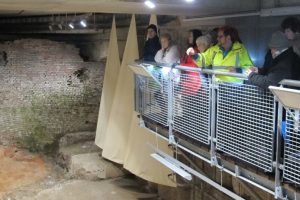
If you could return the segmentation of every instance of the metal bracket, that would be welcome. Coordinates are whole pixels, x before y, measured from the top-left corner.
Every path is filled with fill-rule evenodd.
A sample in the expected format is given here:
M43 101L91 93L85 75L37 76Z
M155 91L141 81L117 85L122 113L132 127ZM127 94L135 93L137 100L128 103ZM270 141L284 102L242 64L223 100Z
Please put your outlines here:
M275 167L277 167L281 170L284 170L284 165L280 163L276 164L278 163L275 161L273 163L273 167L277 168Z
M216 156L212 156L214 157L211 157L211 166L217 166L218 165L218 161Z
M238 177L242 174L241 173L239 166L235 165L235 176Z
M284 199L282 188L281 186L277 186L276 188L275 186L275 199L282 198L280 199Z
M145 123L141 116L139 118L139 127L143 128L147 127L145 125Z
M279 169L284 170L284 165L283 164L279 164Z
M170 135L169 138L169 144L175 144L176 146L176 143L177 145L176 140L174 135Z

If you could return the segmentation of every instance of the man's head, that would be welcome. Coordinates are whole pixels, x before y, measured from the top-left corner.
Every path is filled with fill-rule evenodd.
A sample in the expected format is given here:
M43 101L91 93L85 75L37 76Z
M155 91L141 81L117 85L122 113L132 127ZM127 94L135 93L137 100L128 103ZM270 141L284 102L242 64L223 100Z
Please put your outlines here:
M230 47L234 42L241 42L237 31L235 28L229 26L225 26L220 28L219 27L217 36L218 44L220 45L224 48L226 49Z
M282 31L283 31L286 37L290 40L294 40L296 36L296 34L300 33L300 22L298 18L294 17L289 17L285 19L284 19L282 23L281 24Z
M271 51L273 59L275 58L282 53L284 49L286 49L290 47L290 43L287 38L286 38L284 33L280 31L277 31L273 33L270 41L268 45Z
M147 29L147 38L150 39L154 38L157 34L157 26L153 24L151 24L147 27L146 31Z

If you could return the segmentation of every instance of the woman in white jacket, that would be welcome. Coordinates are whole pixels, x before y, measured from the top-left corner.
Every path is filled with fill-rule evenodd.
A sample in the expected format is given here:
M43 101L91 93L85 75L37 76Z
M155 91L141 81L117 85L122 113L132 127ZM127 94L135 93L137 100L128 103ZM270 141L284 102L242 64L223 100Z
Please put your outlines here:
M155 58L154 57L156 63L161 63L170 64L179 63L180 59L180 55L177 46L172 44L171 36L170 35L166 33L167 34L162 34L160 37L161 46L162 48L156 53ZM162 113L166 114L168 112L167 101L167 96L168 84L167 86L168 80L167 82L169 73L165 73L161 72L160 75L160 79L162 84L162 88L161 89L154 92L154 96L159 107ZM171 69L169 68L164 68L161 70L166 69ZM180 74L176 76L180 77Z
M179 51L176 45L173 45L172 42L170 34L166 33L160 36L161 47L163 47L156 53L155 58L155 62L160 63L171 63L169 64L178 63L180 60L180 56Z

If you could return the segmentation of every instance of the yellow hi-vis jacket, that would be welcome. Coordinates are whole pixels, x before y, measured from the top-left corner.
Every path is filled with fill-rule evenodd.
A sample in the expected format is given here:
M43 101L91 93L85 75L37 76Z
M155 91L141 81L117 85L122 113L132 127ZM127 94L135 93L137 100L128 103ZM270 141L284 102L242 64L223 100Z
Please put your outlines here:
M198 67L203 67L212 66L213 69L217 71L225 72L229 72L229 68L233 67L236 68L241 68L244 72L244 70L249 68L254 65L249 56L249 55L243 44L239 43L240 42L235 42L233 45L231 50L230 50L224 58L223 53L223 52L220 46L216 45L208 49L203 53L199 53L195 61ZM241 79L234 77L220 75L216 75L217 80L227 82L232 82L241 83L242 81Z

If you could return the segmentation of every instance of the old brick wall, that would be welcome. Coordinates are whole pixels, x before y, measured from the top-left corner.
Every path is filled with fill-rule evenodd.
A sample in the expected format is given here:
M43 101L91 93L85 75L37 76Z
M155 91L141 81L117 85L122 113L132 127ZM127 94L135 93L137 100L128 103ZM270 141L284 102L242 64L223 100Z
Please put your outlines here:
M62 133L90 130L96 130L97 118L104 72L104 63L100 62L84 62L79 55L79 49L72 45L61 42L56 42L44 39L22 39L0 44L0 51L5 51L4 56L0 56L6 61L0 63L0 144L10 144L21 140L24 136L32 134L50 139Z

